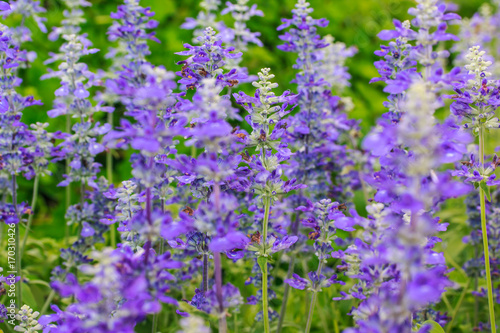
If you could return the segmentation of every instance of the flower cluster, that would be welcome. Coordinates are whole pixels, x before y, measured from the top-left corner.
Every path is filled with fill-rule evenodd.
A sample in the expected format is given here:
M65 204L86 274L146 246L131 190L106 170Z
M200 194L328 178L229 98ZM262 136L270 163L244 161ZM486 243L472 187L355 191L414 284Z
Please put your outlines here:
M40 55L46 65L56 66L41 77L60 79L48 117L65 116L66 128L51 132L51 124L37 122L26 125L25 108L42 102L21 95L23 79L36 54L23 50L32 37L28 22L32 20L46 33L46 9L41 1L14 0L9 3L0 1L0 13L16 26L0 26L0 219L9 226L9 265L12 248L16 248L15 265L10 265L11 277L0 276L0 297L15 287L18 291L11 307L0 304L0 323L15 321L14 331L54 333L132 333L140 330L190 332L209 332L214 324L224 333L253 318L252 331L283 331L294 312L286 310L293 289L307 291L305 332L318 331L314 310L325 302L349 301L352 310L341 315L342 306L335 307L335 331L341 326L345 333L428 332L448 324L451 331L458 317L441 311L442 294L463 288L457 310L469 291L476 307L487 298L490 320L476 312L467 329L495 331L494 302L499 302L500 198L496 174L500 161L496 154L488 154L487 132L500 127L496 113L500 102L500 89L494 57L499 15L485 5L473 19L462 24L455 69L447 69L448 46L459 39L447 31L449 23L460 24L460 17L439 0L418 0L409 11L412 21L394 20L394 29L380 31L379 38L389 42L376 52L378 77L370 82L380 82L388 96L385 112L361 141L360 121L352 118L351 75L347 66L357 49L320 32L328 27L328 20L313 18L313 7L305 0L297 0L290 18L282 19L279 50L296 56L291 90L280 91L281 81L266 67L255 73L245 57L262 44L260 31L251 31L251 21L265 14L248 0L227 1L220 13L220 0L201 0L202 13L185 21L181 28L194 29L194 41L177 54L177 71L152 62L150 43L161 43L160 23L151 7L143 7L140 0L124 0L109 16L107 38L110 46L100 65L98 51L85 31L87 0L64 0L61 26L52 28L47 38L59 46L59 52ZM42 273L21 267L24 252L35 244L31 239L40 180L51 175L66 192L64 245L57 244L61 256L52 264L49 284L31 277ZM470 233L462 240L474 256L461 259L464 267L451 261L458 272L450 273L440 235L452 235L447 208L466 196L465 203ZM19 202L28 196L20 193L33 178L32 201ZM44 286L51 287L39 312L35 310ZM454 285L453 276L461 273L470 282ZM43 240L34 250L47 251ZM329 331L329 323L322 319L323 331ZM247 313L248 305L258 308ZM472 144L477 135L479 146Z
M357 240L343 253L339 255L349 276L359 281L345 296L362 300L359 306L352 311L357 326L349 332L361 332L372 326L381 331L408 331L416 324L419 328L422 323L416 323L417 314L439 300L441 295L450 284L445 274L446 270L443 255L432 249L439 240L435 235L447 229L445 224L439 222L439 218L433 217L442 202L449 198L466 194L471 188L453 181L449 172L439 171L441 165L460 160L467 151L466 145L471 141L470 136L459 129L451 118L440 124L433 115L443 104L442 99L443 89L462 76L458 68L445 75L438 59L449 55L447 51L433 51L438 42L456 39L453 35L446 33L447 21L458 19L457 15L446 11L446 7L434 1L422 0L408 12L415 16L412 23L419 31L412 30L409 22L394 21L396 30L380 32L380 39L397 39L375 53L384 59L375 64L381 77L371 81L384 81L387 85L383 91L390 93L389 100L385 105L389 110L378 123L378 127L365 139L363 146L371 151L374 156L380 156L380 170L366 180L376 190L374 203L367 207L369 214L368 219L360 218L358 223L364 228L363 237Z

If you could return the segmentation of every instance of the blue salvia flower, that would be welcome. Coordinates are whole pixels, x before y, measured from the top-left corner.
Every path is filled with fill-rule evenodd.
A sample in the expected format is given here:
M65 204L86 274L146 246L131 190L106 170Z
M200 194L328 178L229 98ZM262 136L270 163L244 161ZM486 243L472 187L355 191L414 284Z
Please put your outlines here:
M62 26L58 27L53 27L51 32L49 34L49 40L56 41L60 36L69 35L75 35L80 33L81 29L81 25L85 23L84 13L81 7L87 7L91 6L91 3L85 0L65 0L64 3L67 8L63 12L64 19L61 22ZM82 35L85 37L87 35Z
M468 74L465 80L461 80L454 82L454 86L456 95L448 96L454 100L451 106L451 111L463 125L466 129L470 129L474 134L478 134L480 126L489 129L500 128L500 123L498 117L494 114L500 103L500 93L497 87L498 81L491 78L492 74L489 70L493 62L486 60L487 56L485 51L480 49L480 46L474 46L470 48L466 58L468 62L464 67Z
M147 41L154 38L154 32L146 32L146 29L154 29L158 23L150 18L155 14L150 9L141 7L137 1L126 1L124 5L119 6L117 12L110 14L115 21L109 31L112 40L120 41L118 49L122 57L120 62L124 62L116 77L109 78L106 83L107 93L115 96L126 107L126 115L133 117L133 123L126 119L122 119L119 127L106 135L105 140L110 148L125 148L129 146L139 151L131 157L133 179L124 182L121 189L111 191L106 194L109 198L118 199L116 210L119 216L110 218L109 223L121 222L119 229L122 233L123 241L135 251L143 251L143 245L148 256L150 252L149 248L159 240L160 229L170 217L163 214L164 207L154 208L154 198L159 191L157 187L163 183L167 166L161 159L176 152L174 147L176 143L172 138L180 133L186 121L176 114L176 105L179 97L171 92L176 86L172 79L173 75L160 66L156 67L145 59L149 52ZM145 207L140 207L139 202L145 202ZM141 219L147 223L138 223Z
M147 315L161 311L161 302L177 305L175 300L164 294L171 288L168 281L176 279L166 269L182 267L180 263L172 261L170 253L157 253L153 246L159 243L161 231L173 223L170 214L165 212L163 207L155 204L156 185L162 184L166 166L157 156L163 154L170 155L169 149L174 145L172 139L177 133L176 124L183 126L184 122L175 117L173 108L177 100L171 93L176 84L170 81L171 76L163 67L155 67L145 60L145 45L142 37L131 41L127 32L120 31L120 24L116 24L112 30L115 36L129 42L130 54L126 59L128 63L116 77L108 80L107 87L127 107L127 114L136 119L135 124L123 119L119 128L108 133L105 139L109 146L115 148L131 146L140 152L131 157L133 180L123 182L123 188L114 189L103 182L94 185L94 191L88 194L92 204L84 202L81 207L68 209L68 218L82 222L81 239L62 255L79 264L85 264L90 261L85 255L90 244L103 240L102 235L107 229L107 225L118 222L123 242L113 254L93 255L101 259L101 263L96 269L87 270L83 265L81 270L94 276L94 280L80 285L72 274L60 269L55 270L55 277L52 287L64 297L75 295L78 301L63 312L53 307L57 314L46 321L56 322L53 332L78 332L84 327L112 327L122 331L130 330ZM149 22L152 14L148 9L142 9L135 17L133 11L140 8L137 2L126 2L112 18L119 19L132 15L138 23L135 32L143 32L141 23L144 18ZM95 291L98 284L101 288L98 299L77 296L89 288ZM127 296L127 287L130 283L138 287L136 297ZM119 275L105 281L100 280L112 270ZM88 97L88 93L79 92L76 98ZM82 112L81 119L85 120L88 115ZM130 266L125 272L119 268ZM123 19L123 28L128 26ZM102 260L111 257L113 261Z
M323 73L324 80L328 83L332 90L338 93L342 93L346 88L351 86L350 82L351 76L348 71L348 67L346 65L346 61L357 53L357 49L353 46L347 47L344 42L335 41L331 35L327 35L324 39L329 45L321 50L322 57L321 61L318 65L318 72ZM350 107L346 107L346 111L350 111Z
M28 149L33 156L33 170L34 174L42 176L51 174L48 168L52 155L54 148L54 146L52 142L55 138L55 134L47 131L46 128L50 125L47 123L38 123L30 125L32 133L35 138L35 142L33 142L32 146Z
M227 0L226 7L221 11L221 15L225 15L230 13L234 20L234 27L227 27L222 21L216 22L217 17L216 13L220 5L220 0L207 0L201 2L200 5L204 10L199 13L197 18L187 18L185 23L181 27L187 29L195 29L193 42L201 45L205 41L198 39L206 33L204 29L211 27L220 32L221 41L228 46L233 48L237 51L246 52L249 44L262 46L262 42L258 38L261 33L250 31L246 24L253 16L263 16L263 12L257 9L257 5L248 6L249 0L237 0L235 4ZM225 67L230 70L235 69L242 73L248 74L248 70L240 65L242 58L228 58L226 58ZM250 82L256 78L251 76L245 79L241 78L246 82Z
M51 118L65 114L71 126L71 119L77 119L71 128L71 133L60 133L54 138L63 140L53 152L54 161L66 159L68 163L68 172L58 186L68 186L75 182L80 184L80 203L69 207L65 216L68 225L78 225L79 238L69 248L61 250L61 256L64 262L64 268L58 266L53 271L53 283L66 283L70 277L70 272L80 265L89 261L88 252L97 243L104 242L104 234L108 229L107 225L99 221L110 213L110 201L102 194L109 189L108 182L103 178L97 177L101 165L96 162L96 156L105 150L104 145L98 142L98 137L110 131L110 125L102 125L98 122L94 123L93 117L96 112L106 109L99 104L94 106L90 100L90 88L98 85L98 79L96 75L88 70L87 65L81 61L81 57L98 52L84 34L79 34L80 30L79 24L83 20L71 19L83 15L78 6L90 5L86 2L69 0L65 3L71 11L66 13L62 28L54 30L50 38L55 40L61 33L64 41L57 54L52 54L45 64L60 62L57 71L50 71L41 78L60 78L61 86L55 92L54 108L47 113Z
M124 66L128 71L132 71L136 76L140 71L140 66L146 62L146 57L151 54L147 42L150 40L160 42L155 36L154 29L158 26L158 22L152 18L154 14L149 7L144 8L135 0L130 0L119 6L117 12L111 14L113 21L107 32L109 41L119 43L114 47L110 47L108 52L105 57L112 60L112 64L106 72L105 77L115 79L124 73ZM98 97L107 103L112 105L118 101L122 95L122 104L128 103L123 98L123 93L117 94L113 92L117 88L109 86L119 84L120 81L114 80L107 80L108 89Z
M40 15L46 12L45 8L41 6L40 1L26 0L16 0L14 1L10 1L10 9L0 12L0 13L4 18L13 15L17 14L22 17L22 21L20 25L11 29L13 40L18 46L25 42L32 41L32 31L25 25L29 18L31 18L37 23L38 28L44 33L48 32L44 22L48 19ZM36 56L36 52L28 52L28 60L33 61Z
M454 60L456 66L462 67L468 64L466 57L471 47L480 46L482 50L486 52L484 56L485 60L492 61L490 69L496 79L500 73L497 62L495 62L493 56L496 52L495 44L500 37L496 28L499 23L499 19L498 4L483 3L477 12L470 18L465 18L460 21L460 31L457 36L461 39L452 47L452 51L458 53Z
M18 77L18 69L28 62L28 53L20 48L21 40L15 40L14 31L3 25L0 25L0 66L1 70L0 77L0 193L2 197L0 205L0 220L14 229L16 236L14 245L16 250L15 255L15 263L10 266L11 270L15 270L17 277L12 277L17 284L16 300L11 305L21 309L22 304L22 288L21 251L25 248L20 242L20 224L24 221L23 216L32 210L24 203L18 203L18 177L23 176L29 180L42 169L46 169L48 163L42 162L42 166L39 159L34 156L46 155L45 152L36 151L36 142L38 138L21 119L25 108L36 104L41 105L40 101L35 100L32 96L24 97L16 91L23 80ZM10 10L9 4L1 3L2 10ZM27 14L22 17L27 18Z
M282 164L290 158L291 152L286 143L282 142L283 137L286 133L286 115L293 110L297 96L287 91L280 96L276 96L272 90L277 87L277 83L270 82L274 75L269 73L269 69L264 67L259 74L259 80L252 83L257 89L254 97L248 96L242 92L234 95L238 104L242 105L249 113L245 120L252 126L252 132L248 135L241 136L240 141L245 144L246 148L255 148L257 155L252 157L247 153L243 153L246 161L255 174L254 184L252 188L258 199L264 200L270 199L272 204L277 200L277 196L305 186L298 184L296 179L290 179L284 182L280 179L284 173ZM291 109L287 109L289 105L293 105Z
M299 112L287 121L286 141L294 153L286 174L290 178L296 178L299 183L307 184L307 188L302 190L289 201L291 210L306 204L306 199L314 201L330 197L341 202L346 200L350 195L350 176L340 176L347 167L356 164L349 156L345 144L348 138L347 132L356 127L356 121L349 120L344 112L347 105L339 97L332 95L332 74L331 67L335 67L345 59L346 54L339 53L336 59L325 57L332 51L330 42L318 34L317 29L326 27L329 22L325 19L315 19L310 16L313 10L305 0L299 0L292 11L293 15L292 19L282 19L283 24L278 27L279 31L289 28L289 30L279 37L285 43L277 47L281 50L298 54L296 62L293 66L298 72L292 82L297 84ZM291 235L297 235L300 227L300 212L296 212L290 227ZM291 278L294 266L294 260L292 258L287 278ZM283 306L279 326L281 327L287 306ZM285 286L285 304L289 288ZM341 79L345 82L345 77Z
M474 248L474 253L473 257L466 261L463 267L467 275L475 281L485 276L485 270L484 253L482 243L480 212L480 201L477 193L472 193L467 196L465 203L467 210L467 223L471 230L470 235L463 237L463 242ZM498 254L500 243L500 214L499 201L500 197L497 189L491 193L491 203L487 203L487 209L486 213L488 217L487 226L488 239L490 255L490 262L492 273L492 279L494 284L498 283L500 264L498 258ZM487 292L485 288L472 291L476 303L482 298L487 298ZM500 295L498 286L493 289L494 298L498 303ZM479 323L474 329L480 332L486 330L481 330L481 326L487 327L488 323Z
M371 149L374 156L382 156L381 169L369 183L376 188L375 200L379 202L368 209L374 213L369 220L359 219L365 230L364 238L351 245L343 258L350 277L359 281L348 296L364 299L353 313L358 327L351 332L361 332L368 327L375 327L380 330L409 331L413 325L412 313L420 311L439 300L441 294L449 283L444 275L446 269L442 255L431 250L438 239L433 235L446 229L446 225L440 225L433 216L441 202L448 198L465 194L471 189L454 182L448 173L438 172L440 165L461 159L471 138L456 127L451 119L440 125L434 118L434 111L443 105L441 96L443 88L459 75L460 69L455 69L448 75L444 73L438 59L448 55L447 51L434 52L433 48L440 41L454 39L453 35L446 33L446 21L459 18L454 14L445 12L446 7L431 1L417 1L417 7L409 10L415 17L412 23L419 28L418 33L410 29L410 23L395 21L396 30L380 32L381 39L397 39L377 53L385 59L375 64L387 85L385 91L391 94L387 106L390 110L378 123L379 129L368 136L363 147ZM417 64L421 65L423 74L417 73ZM416 40L414 47L410 42Z
M327 198L316 203L308 202L308 205L296 208L307 213L306 218L303 222L304 225L314 230L309 233L309 239L314 240L314 251L319 261L317 269L308 273L308 279L300 277L297 273L290 278L283 281L294 288L302 290L306 289L312 293L311 302L308 319L306 326L306 333L310 330L312 323L312 315L319 292L335 283L343 285L344 282L337 280L337 274L332 274L326 265L332 254L334 242L337 238L336 233L338 229L346 231L354 231L353 225L355 224L354 219L347 218L342 211L343 207L337 203L332 202Z
M176 73L183 78L178 82L183 85L188 89L194 89L200 86L200 81L206 78L215 78L217 85L233 87L238 84L240 80L247 78L246 74L234 68L227 73L224 73L224 67L229 59L241 58L242 52L232 53L235 49L234 47L224 47L221 36L216 33L211 27L205 29L203 36L197 37L197 41L202 45L198 46L192 46L187 43L183 46L189 50L176 53L177 55L190 56L187 60L180 61L176 64L183 66L181 71Z
M260 32L252 32L245 24L255 16L264 16L263 12L257 9L257 5L253 4L250 8L248 4L249 0L237 0L234 4L228 0L226 3L226 7L221 12L222 16L230 13L234 20L234 27L219 28L221 32L221 36L224 43L235 48L235 50L243 52L247 51L249 44L254 44L258 46L263 46L262 42L259 40ZM237 58L233 59L228 59L227 68L236 68L246 73L248 71L238 66L243 58Z
M237 0L234 4L228 0L226 3L226 8L221 11L222 16L223 15L230 13L234 20L234 28L228 28L223 30L223 40L230 45L235 47L236 50L243 52L247 50L247 45L251 43L260 46L264 45L258 38L261 34L258 32L251 32L246 24L253 16L262 16L264 15L262 11L257 9L257 5L253 4L250 8L248 4L249 0Z
M204 10L199 12L196 18L187 18L185 23L181 24L181 28L190 30L194 29L193 36L193 43L199 43L199 37L203 36L206 28L210 27L218 29L220 28L220 22L216 22L217 16L216 12L217 12L221 3L221 0L204 0L198 5Z
M357 327L348 332L362 332L368 327L374 327L381 331L409 331L413 325L412 313L423 310L431 304L439 301L445 287L449 286L449 282L445 274L446 268L443 255L433 250L434 244L439 241L434 235L439 231L446 231L446 224L439 224L438 219L431 217L437 201L467 193L469 188L451 182L449 175L440 174L433 170L440 164L436 151L440 143L440 137L433 137L436 129L429 122L433 117L433 113L439 103L436 97L423 82L416 82L409 89L402 119L396 136L409 150L408 154L402 149L394 165L403 176L398 185L398 201L371 204L367 209L370 214L368 219L357 218L364 229L363 237L359 239L345 251L344 255L336 256L342 258L349 277L358 281L346 296L361 299L359 306L352 311Z
M268 68L263 68L259 74L259 80L252 83L257 88L254 98L241 92L234 95L238 104L242 105L250 114L245 118L252 128L252 132L248 135L241 132L237 134L240 142L244 144L246 149L253 148L257 154L253 156L247 151L240 154L253 172L252 183L252 192L256 194L259 205L262 201L264 212L261 232L257 231L251 237L247 250L255 252L263 274L255 277L262 281L262 292L257 296L263 300L263 313L257 315L264 318L264 325L269 325L268 320L276 317L276 313L267 307L267 301L274 293L271 288L264 286L271 280L268 274L269 266L268 261L272 254L289 248L298 240L298 236L285 236L280 239L276 234L268 234L268 229L273 225L269 223L271 207L278 201L278 196L306 186L298 183L296 179L282 180L284 163L290 159L291 152L286 143L281 141L286 133L285 117L294 107L288 110L288 106L294 104L297 96L291 95L288 90L280 96L276 96L272 90L279 85L271 81L274 77Z
M2 69L0 76L0 164L0 188L1 194L6 198L9 194L12 198L12 206L3 201L2 208L3 214L12 209L17 210L16 192L17 190L16 177L22 175L29 179L33 177L34 173L33 162L33 153L30 151L35 142L36 138L26 125L21 121L22 113L25 108L37 104L42 104L31 96L25 97L19 94L16 90L20 82L17 76L17 69L22 62L26 61L26 52L20 49L16 42L13 41L10 29L2 25L0 28L1 39L0 46L0 66ZM19 222L20 215L14 214L15 223Z
M73 134L68 133L64 135L64 142L59 146L60 150L57 157L60 159L65 158L72 160L70 164L70 173L65 176L66 180L60 183L60 186L66 186L72 182L78 182L92 186L101 165L95 162L95 156L105 150L104 146L97 141L97 137L109 131L109 124L101 125L92 121L95 112L106 110L99 105L93 106L89 99L90 95L89 89L98 84L96 75L88 70L87 65L80 61L81 57L98 52L96 48L91 48L92 44L84 35L71 34L62 36L65 41L60 48L60 53L52 55L45 63L61 62L57 71L51 71L42 77L44 79L57 77L61 79L61 87L55 93L54 108L47 113L51 117L62 115L69 115L78 121L72 128ZM79 31L77 27L71 25L67 29ZM69 0L68 5L74 5Z
M169 252L162 255L151 255L146 262L142 253L136 253L126 246L115 250L107 249L101 252L96 251L92 255L99 263L93 265L85 264L81 266L81 272L89 276L88 280L80 285L74 275L70 273L65 283L53 282L51 286L64 297L72 296L77 300L64 311L53 305L54 314L40 317L39 323L45 326L45 331L52 333L83 333L92 330L102 332L134 332L134 327L148 315L159 311L161 307L160 302L177 305L177 301L166 294L170 289L171 282L174 278L170 271L182 267L182 262L173 261Z
M293 11L294 15L292 19L282 19L283 23L277 30L281 30L293 26L290 31L279 37L286 43L277 47L284 51L297 53L298 57L294 68L299 71L294 81L298 86L298 105L300 110L287 125L291 147L296 152L290 170L290 177L295 177L300 181L307 178L309 183L307 192L319 198L325 197L332 183L329 175L339 170L329 170L329 168L342 168L342 166L329 164L328 157L335 155L342 156L345 152L345 147L340 147L341 135L353 127L354 123L346 118L340 98L332 95L329 80L331 80L331 72L321 70L321 66L328 66L329 59L323 57L324 52L328 52L325 48L329 46L328 42L317 34L317 28L326 26L329 22L324 19L314 19L309 15L312 11L307 2L300 0ZM332 160L341 161L346 158L333 158ZM337 192L345 192L341 190Z

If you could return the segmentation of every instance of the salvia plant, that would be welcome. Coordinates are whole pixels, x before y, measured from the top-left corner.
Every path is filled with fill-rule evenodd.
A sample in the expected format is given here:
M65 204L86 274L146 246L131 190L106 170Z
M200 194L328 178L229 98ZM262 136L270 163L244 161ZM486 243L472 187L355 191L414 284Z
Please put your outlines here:
M0 1L0 173L0 242L4 256L0 262L0 332L88 333L329 332L362 333L495 332L500 296L500 206L498 141L500 94L500 2L483 3L470 18L460 18L456 4L439 0L414 0L406 14L399 13L370 43L355 43L334 32L347 23L304 0L297 0L289 15L285 4L252 0L204 0L196 3L120 0L101 3L82 0L44 1ZM368 48L373 66L356 65ZM378 91L380 106L372 103L369 91ZM175 22L165 18L175 4ZM378 72L368 83L364 78Z

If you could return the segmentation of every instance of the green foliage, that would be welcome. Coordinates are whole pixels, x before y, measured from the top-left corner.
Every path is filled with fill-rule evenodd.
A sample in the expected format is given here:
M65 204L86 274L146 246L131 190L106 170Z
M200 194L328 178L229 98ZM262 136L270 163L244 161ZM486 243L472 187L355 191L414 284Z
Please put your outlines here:
M445 332L443 328L436 322L431 320L428 320L424 322L423 325L431 325L432 328L430 329L429 333L443 333Z

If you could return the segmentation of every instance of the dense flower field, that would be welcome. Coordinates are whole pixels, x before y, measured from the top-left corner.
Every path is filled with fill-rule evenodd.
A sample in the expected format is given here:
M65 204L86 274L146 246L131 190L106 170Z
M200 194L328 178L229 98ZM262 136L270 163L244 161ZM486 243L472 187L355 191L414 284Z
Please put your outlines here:
M500 183L495 174L500 165L497 109L500 103L500 1L478 4L467 18L461 18L457 4L438 0L382 1L373 10L389 17L386 23L373 16L349 46L331 32L343 30L323 17L330 1L310 1L283 2L202 0L187 11L175 1L0 0L0 220L0 332L89 333L327 332L388 333L496 332L495 317L500 299ZM169 9L177 14L166 20ZM360 13L367 3L359 2Z

